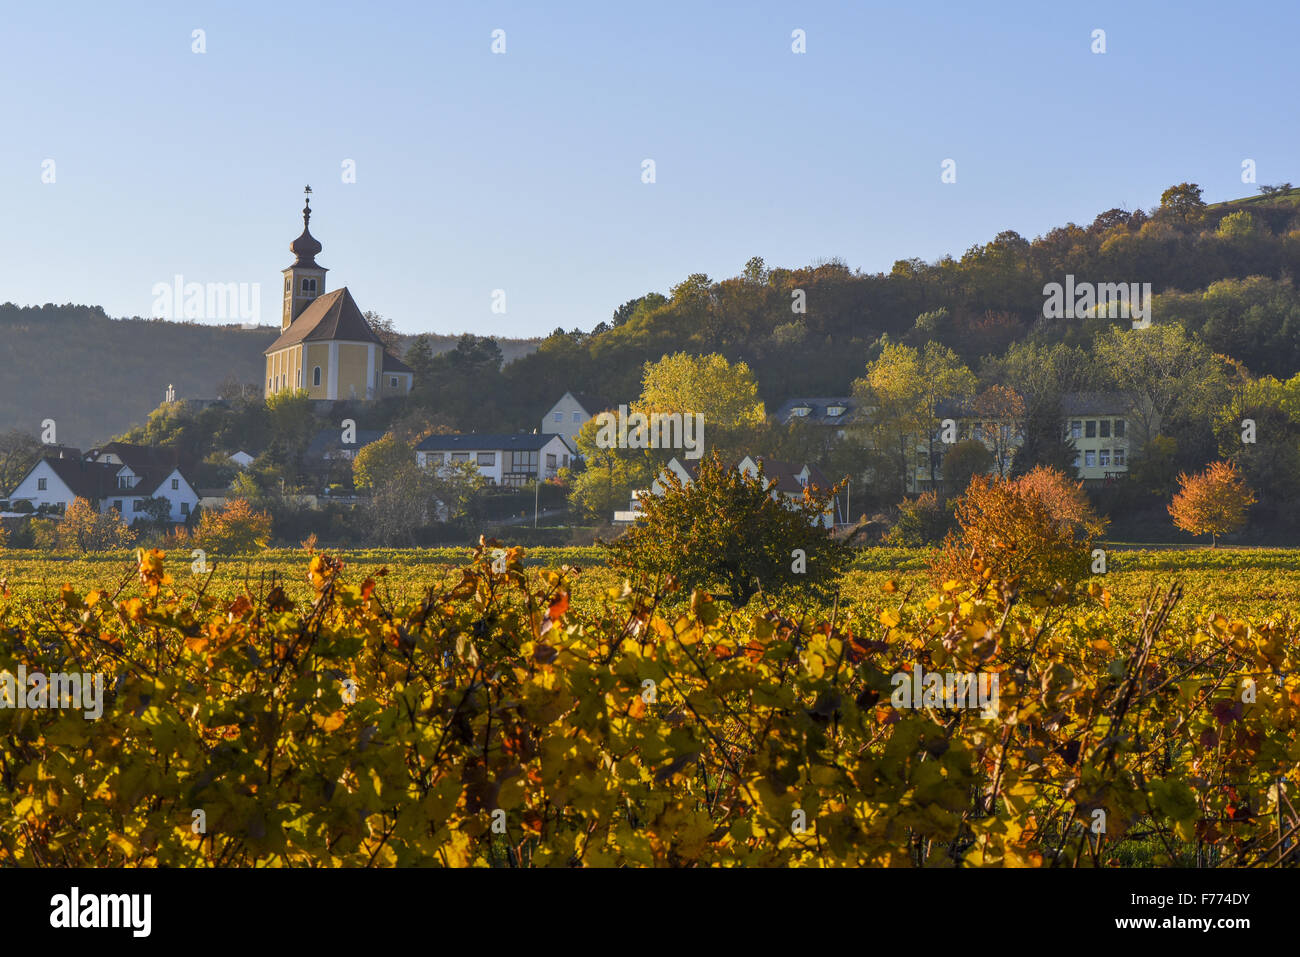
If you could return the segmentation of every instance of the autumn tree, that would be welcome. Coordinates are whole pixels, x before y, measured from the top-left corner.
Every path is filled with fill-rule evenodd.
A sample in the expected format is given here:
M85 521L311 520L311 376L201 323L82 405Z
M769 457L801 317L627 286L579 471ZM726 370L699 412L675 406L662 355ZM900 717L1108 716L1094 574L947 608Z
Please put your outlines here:
M113 508L101 513L89 500L78 497L66 509L55 531L57 546L62 549L84 551L110 550L124 547L132 542L133 534L123 521L120 513Z
M959 530L949 535L940 554L930 568L936 582L951 580L970 583L1005 582L1025 593L1051 593L1060 588L1066 593L1089 574L1092 546L1104 529L1107 522L1096 515L1080 483L1072 482L1056 469L1038 468L1015 480L976 476L955 509Z
M995 461L994 456L983 442L968 438L954 444L943 459L942 468L945 490L950 493L958 494L965 490L975 476L987 473L994 467Z
M907 492L907 478L917 446L924 440L929 446L929 468L932 485L937 482L939 467L937 450L940 403L964 404L976 390L976 378L952 350L938 342L927 342L920 351L906 345L886 342L879 357L869 364L865 376L854 383L854 394L871 407L869 438L877 449L890 455L896 463L900 497Z
M1254 493L1245 483L1232 463L1219 461L1210 464L1203 472L1192 475L1179 474L1180 488L1167 508L1176 526L1194 535L1211 535L1211 548L1216 546L1218 537L1242 527L1246 522L1246 511L1256 500Z
M757 382L745 362L731 363L720 354L697 356L681 352L644 364L641 395L630 410L646 414L661 413L702 414L710 448L738 433L763 426L765 417L764 405L758 394Z
M229 500L221 510L206 510L202 514L193 536L194 544L210 552L219 552L227 554L244 554L266 547L271 534L272 520L268 513L257 511L244 499Z
M610 546L615 565L651 576L673 576L688 589L726 589L731 603L740 608L760 591L773 592L794 588L821 595L830 589L849 561L846 547L832 539L821 523L835 489L805 489L802 497L780 500L760 467L757 476L746 475L713 452L701 460L694 480L684 485L672 471L663 474L664 494L647 493L641 497L642 513L636 524Z

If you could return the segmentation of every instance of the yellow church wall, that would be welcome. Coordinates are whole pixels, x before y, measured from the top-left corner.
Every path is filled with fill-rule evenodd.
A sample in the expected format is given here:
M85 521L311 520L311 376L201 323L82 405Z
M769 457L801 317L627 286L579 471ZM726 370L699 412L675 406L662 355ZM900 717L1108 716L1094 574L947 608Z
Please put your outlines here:
M306 360L304 364L304 387L312 399L324 399L328 397L329 375L329 348L327 343L307 343L306 348ZM314 370L317 366L321 369L321 381L319 386L314 385Z
M368 346L362 344L340 343L338 347L339 360L338 399L354 398L367 399Z

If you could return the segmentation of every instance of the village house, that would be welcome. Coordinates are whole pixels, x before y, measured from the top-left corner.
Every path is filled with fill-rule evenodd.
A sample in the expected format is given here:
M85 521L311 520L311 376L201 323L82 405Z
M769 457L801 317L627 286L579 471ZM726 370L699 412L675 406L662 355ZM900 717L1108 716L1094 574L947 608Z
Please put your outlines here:
M29 503L33 511L63 512L77 498L87 499L101 511L117 510L127 524L151 517L145 506L148 499L164 499L167 503L166 520L179 523L187 521L200 499L178 461L174 451L115 442L89 451L79 457L46 455L36 462L9 496L11 510L20 502Z
M815 465L788 463L762 456L757 457L746 455L735 465L739 472L750 477L757 477L761 462L765 479L769 484L774 500L790 503L801 500L806 488L829 492L834 485ZM660 475L653 480L648 494L663 496L668 490L667 472L672 472L685 487L691 485L697 476L700 465L700 460L683 460L673 456ZM635 494L628 510L614 512L614 522L619 523L633 522L641 510ZM817 524L830 529L835 523L835 511L833 502L820 517Z
M560 469L572 466L573 453L561 435L536 433L494 434L488 433L430 435L416 446L417 464L424 468L443 470L458 463L472 463L483 477L493 484L508 487L521 487L539 478L544 481L555 477Z
M576 449L576 437L583 425L597 414L610 408L607 403L586 393L576 392L566 392L548 411L543 418L540 431L543 434L557 434L563 436L571 449Z

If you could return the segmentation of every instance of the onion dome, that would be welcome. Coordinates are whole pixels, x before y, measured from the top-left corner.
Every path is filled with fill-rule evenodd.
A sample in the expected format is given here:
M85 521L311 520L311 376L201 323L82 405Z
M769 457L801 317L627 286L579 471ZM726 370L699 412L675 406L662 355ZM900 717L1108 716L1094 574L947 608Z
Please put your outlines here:
M310 233L308 227L311 212L310 207L310 198L308 195L303 212L304 222L304 228L302 234L292 242L289 247L291 252L296 256L293 266L317 266L314 257L321 252L323 247Z

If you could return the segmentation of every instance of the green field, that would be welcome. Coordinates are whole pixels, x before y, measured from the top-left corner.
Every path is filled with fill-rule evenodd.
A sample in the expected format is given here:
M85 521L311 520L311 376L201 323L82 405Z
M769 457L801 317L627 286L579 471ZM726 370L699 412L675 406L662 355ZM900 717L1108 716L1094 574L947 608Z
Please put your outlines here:
M1264 618L1300 615L1300 549L1125 548L1121 545L1107 545L1107 575L1094 577L1112 594L1115 613L1131 614L1153 590L1181 582L1185 596L1173 617L1189 621L1212 609L1229 616ZM133 594L136 563L133 550L82 555L52 555L29 551L0 552L0 579L17 596L34 600L56 598L62 585L111 589L121 585L124 595ZM279 549L252 555L210 559L211 575L193 575L190 555L172 554L166 564L178 587L232 598L245 589L254 596L278 583L295 601L309 598L310 588L304 575L309 556L299 549ZM365 549L334 553L346 562L345 576L354 581L377 575L381 595L393 605L415 600L431 587L447 587L459 580L459 569L472 560L471 548ZM926 549L874 548L861 550L842 581L840 614L873 616L885 603L894 604L912 588L923 594L929 553ZM623 575L606 564L606 553L599 546L525 549L524 565L537 575L569 565L574 601L580 605L600 601L606 590L622 585ZM881 588L891 580L900 588L893 600ZM808 613L826 613L830 609L807 607Z

